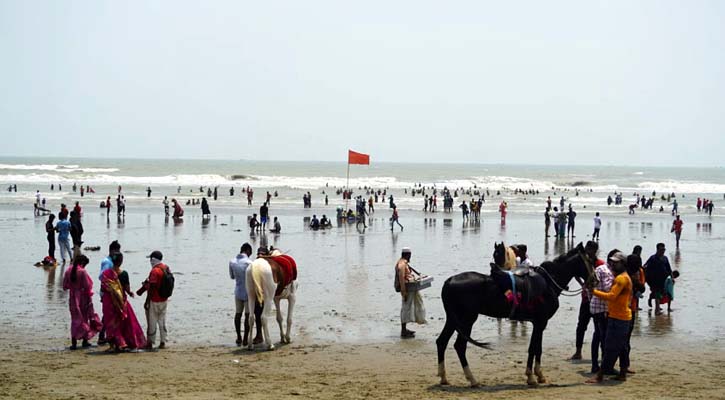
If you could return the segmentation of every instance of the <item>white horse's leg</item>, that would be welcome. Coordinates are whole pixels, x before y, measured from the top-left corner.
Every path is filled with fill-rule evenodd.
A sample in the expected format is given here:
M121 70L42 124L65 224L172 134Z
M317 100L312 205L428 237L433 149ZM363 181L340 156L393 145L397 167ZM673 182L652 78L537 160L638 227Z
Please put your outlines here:
M296 296L293 290L287 298L288 302L287 326L286 334L285 335L286 343L291 343L291 331L293 311L296 299Z
M247 332L248 336L248 343L247 347L249 351L254 349L253 339L254 337L255 309L257 300L251 271L251 267L248 267L246 275L246 280L245 284L248 296L248 300L246 304L246 317L249 331Z
M275 297L274 302L275 302L276 312L276 319L279 327L280 335L280 341L285 344L285 337L282 322L283 319L281 311L281 297Z
M264 293L264 305L261 318L263 333L266 345L268 350L274 350L274 346L272 342L271 337L269 334L268 319L275 297L276 285L273 278L271 268L268 270L264 271L263 289Z

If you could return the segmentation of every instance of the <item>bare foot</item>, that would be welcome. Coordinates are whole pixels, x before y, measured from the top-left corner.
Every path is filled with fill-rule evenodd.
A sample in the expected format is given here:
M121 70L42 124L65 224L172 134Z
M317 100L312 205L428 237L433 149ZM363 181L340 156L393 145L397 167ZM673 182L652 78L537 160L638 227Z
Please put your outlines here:
M585 381L585 383L590 384L597 384L602 382L603 381L603 377L600 375L596 375L596 376L589 379Z

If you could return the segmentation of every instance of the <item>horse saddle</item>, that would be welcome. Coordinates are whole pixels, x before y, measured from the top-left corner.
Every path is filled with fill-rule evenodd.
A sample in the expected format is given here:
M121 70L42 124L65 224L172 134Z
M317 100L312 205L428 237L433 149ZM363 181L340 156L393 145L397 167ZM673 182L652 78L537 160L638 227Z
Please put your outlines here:
M510 272L512 276L515 289L515 292L520 293L522 298L525 303L529 302L544 294L544 293L548 286L544 277L533 269L526 267L520 267Z
M501 277L506 276L506 280L510 280L511 287L515 296L520 297L523 302L527 303L544 294L548 286L545 278L533 269L528 267L519 267L510 271L505 270L492 263L491 268L492 275L497 275Z
M291 257L287 255L281 255L277 256L272 256L266 257L275 263L280 267L279 270L282 276L280 280L282 284L278 286L275 296L279 296L286 287L291 283L297 279L297 266L295 260Z

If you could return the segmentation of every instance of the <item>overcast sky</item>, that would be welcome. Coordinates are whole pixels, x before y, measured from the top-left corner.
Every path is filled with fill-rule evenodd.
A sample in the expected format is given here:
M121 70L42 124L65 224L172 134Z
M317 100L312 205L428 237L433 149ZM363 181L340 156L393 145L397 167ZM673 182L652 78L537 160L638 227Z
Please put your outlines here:
M345 160L348 147L371 155L373 161L723 166L725 148L725 2L721 1L378 1L43 1L0 1L0 155L261 159L266 160Z

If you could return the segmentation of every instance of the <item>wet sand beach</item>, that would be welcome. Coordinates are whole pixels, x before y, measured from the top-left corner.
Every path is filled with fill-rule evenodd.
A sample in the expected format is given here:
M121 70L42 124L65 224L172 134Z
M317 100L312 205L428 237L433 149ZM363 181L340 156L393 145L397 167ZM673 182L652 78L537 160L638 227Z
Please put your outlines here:
M503 226L495 213L485 213L480 224L463 224L458 213L424 213L407 209L400 213L405 231L389 231L389 210L380 207L364 233L345 223L324 231L311 231L305 227L311 214L333 214L333 207L304 210L287 207L272 209L271 215L281 217L283 234L251 235L245 220L256 208L215 207L212 219L206 222L190 207L182 224L167 223L160 208L135 204L122 221L90 206L84 210L85 244L102 246L101 252L87 252L92 261L87 270L94 278L108 243L117 238L122 244L134 290L148 273L147 253L159 248L177 275L177 287L169 305L169 350L153 353L106 355L99 350L68 352L70 319L61 282L64 267L40 268L31 265L45 253L44 218L34 218L26 207L7 206L0 209L0 235L11 263L3 263L0 331L2 355L0 392L9 398L150 398L167 396L177 398L281 397L340 398L471 398L485 396L493 398L577 398L612 394L645 398L723 398L725 394L717 386L724 377L725 358L722 280L714 271L713 256L723 250L720 218L688 214L680 250L675 251L668 214L609 215L604 221L600 244L603 253L614 247L629 251L634 244L642 245L647 258L658 241L665 241L673 268L680 269L672 315L654 316L643 302L633 336L633 367L639 372L624 384L583 385L590 364L564 361L573 352L579 297L560 297L561 307L544 335L544 370L552 384L533 391L525 387L524 364L531 326L481 317L474 326L472 337L494 343L492 352L469 346L469 358L475 375L486 387L468 390L451 342L446 356L451 388L437 387L435 341L444 321L439 289L448 276L467 270L487 272L494 241L528 244L530 257L536 262L551 259L588 237L592 218L586 210L579 213L576 240L544 238L542 218L534 214L511 214ZM245 240L255 247L265 242L290 252L300 265L298 298L292 334L293 343L272 352L249 352L233 347L233 281L229 279L227 263ZM418 332L415 340L403 341L398 337L399 296L392 289L393 265L403 245L413 247L412 265L435 278L433 287L422 292L429 317L427 325L411 327ZM127 384L112 388L108 383L109 370ZM275 320L269 319L272 338L279 338ZM586 360L592 329L590 325L583 350ZM142 299L129 300L142 316Z
M534 388L526 387L522 363L525 345L521 343L510 343L490 351L470 349L468 354L472 370L483 386L476 388L469 388L451 350L448 355L449 386L440 386L435 375L435 350L431 342L422 338L408 341L367 344L286 345L271 352L251 352L223 346L206 347L184 346L155 353L108 355L97 351L4 351L0 373L0 398L67 399L90 398L94 399L147 398L202 399L242 398L257 399L286 398L349 399L399 398L404 399L438 398L451 399L485 398L496 399L572 399L595 398L682 399L725 399L722 382L725 377L725 353L704 348L668 348L635 342L633 365L637 373L624 382L608 381L599 385L584 384L589 366L588 359L576 364L565 360L570 348L545 346L544 371L550 383Z

